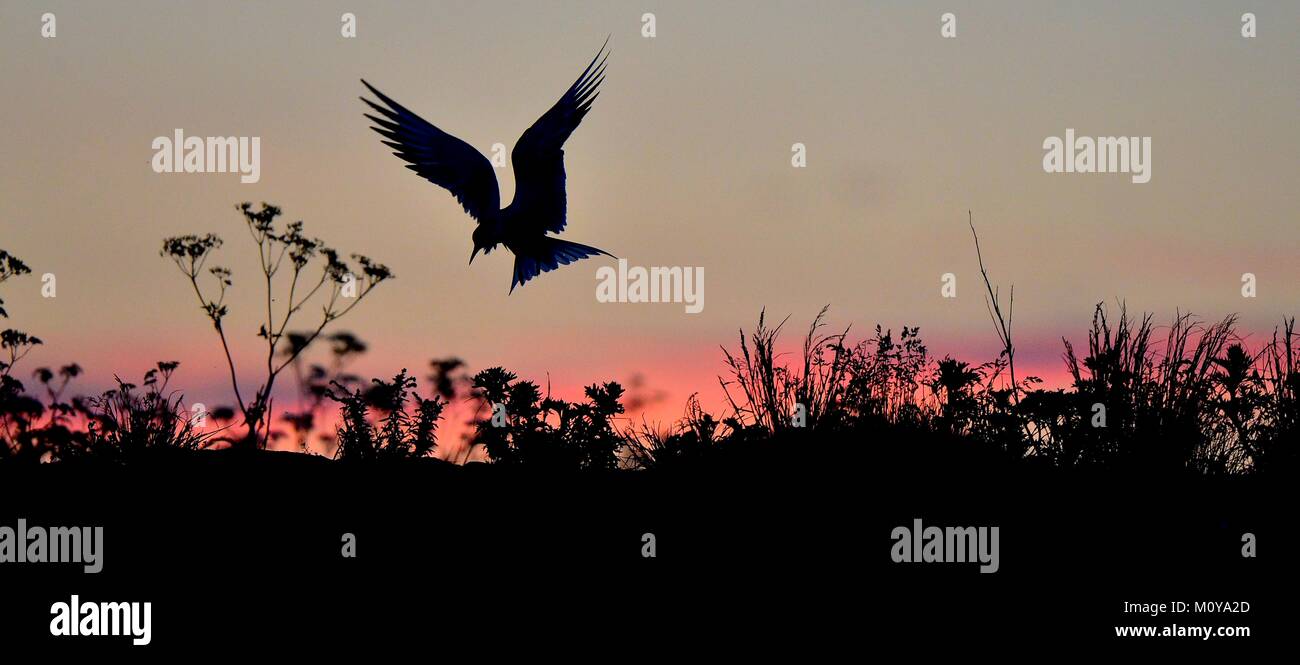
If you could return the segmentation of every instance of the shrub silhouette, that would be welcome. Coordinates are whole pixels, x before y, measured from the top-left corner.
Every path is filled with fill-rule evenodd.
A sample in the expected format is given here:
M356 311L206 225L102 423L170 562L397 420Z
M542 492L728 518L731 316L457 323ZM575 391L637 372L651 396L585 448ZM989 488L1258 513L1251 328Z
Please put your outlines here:
M338 428L335 458L350 461L364 460L421 458L431 455L437 447L437 429L445 404L439 397L425 399L414 393L417 381L403 370L389 382L375 379L371 391L349 390L341 384L335 383L335 390L327 392L328 397L340 403L341 423ZM377 424L371 422L370 413L372 409L380 413ZM408 413L408 403L413 403L414 409Z
M22 260L6 251L0 248L0 284L1 284L13 277L31 273L30 269ZM8 314L4 307L4 301L0 298L0 318L8 318Z
M0 330L0 353L3 357L0 361L0 459L10 458L40 461L48 452L48 446L43 444L43 438L38 428L38 421L45 412L44 406L40 401L25 394L25 385L13 375L14 368L35 346L43 343L40 339L27 333L11 328ZM17 276L28 275L32 271L22 260L0 248L0 285ZM9 318L2 299L0 299L0 318Z
M1257 363L1263 367L1253 378L1254 388L1260 391L1255 397L1259 404L1258 416L1263 426L1261 431L1256 431L1245 443L1254 469L1275 470L1296 470L1300 456L1300 417L1300 347L1295 330L1295 318L1284 321L1281 331L1275 330L1270 344L1266 346Z
M965 431L978 414L978 400L973 390L982 381L984 374L981 368L971 368L968 363L947 357L937 363L934 374L929 383L929 388L939 402L938 425L952 432Z
M543 399L539 387L531 381L518 381L516 375L498 366L478 372L471 382L476 396L487 409L487 417L474 421L475 433L470 445L483 445L492 460L499 464L562 469L611 470L617 467L619 451L623 444L623 437L614 429L612 420L625 411L621 401L625 390L616 381L592 385L585 388L586 402L572 403L549 397Z

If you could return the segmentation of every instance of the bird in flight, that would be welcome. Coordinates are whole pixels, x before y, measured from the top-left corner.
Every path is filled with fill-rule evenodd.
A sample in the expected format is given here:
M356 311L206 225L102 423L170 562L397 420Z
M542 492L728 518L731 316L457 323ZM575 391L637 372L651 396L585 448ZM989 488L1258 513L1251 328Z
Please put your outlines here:
M556 238L566 227L566 181L563 145L585 116L598 95L605 69L608 40L577 80L553 106L522 134L511 153L516 183L514 199L505 209L500 208L500 194L493 166L485 156L470 145L436 127L362 80L383 105L361 98L377 115L363 114L376 125L371 128L386 139L382 142L395 150L394 155L407 162L407 168L453 194L477 225L472 235L473 247L470 264L480 251L487 253L502 244L515 255L511 291L542 273L597 254L612 255L597 248Z

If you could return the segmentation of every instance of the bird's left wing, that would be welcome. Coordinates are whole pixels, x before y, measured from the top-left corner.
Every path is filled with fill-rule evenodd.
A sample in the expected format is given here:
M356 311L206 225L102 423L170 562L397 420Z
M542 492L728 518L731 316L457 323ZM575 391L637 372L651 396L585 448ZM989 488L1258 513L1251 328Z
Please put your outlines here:
M608 40L578 79L551 109L544 114L522 134L512 152L512 159L516 182L516 191L513 205L519 206L522 218L541 226L544 231L560 233L566 225L567 204L562 146L579 124L598 95L597 88L602 80L608 54L606 50Z
M485 156L467 143L441 130L386 96L362 79L362 83L386 106L382 106L362 97L363 101L382 116L364 115L377 125L371 128L387 139L383 143L396 150L395 155L408 162L407 167L426 179L450 191L470 215L480 222L498 212L500 200L498 184L491 164Z

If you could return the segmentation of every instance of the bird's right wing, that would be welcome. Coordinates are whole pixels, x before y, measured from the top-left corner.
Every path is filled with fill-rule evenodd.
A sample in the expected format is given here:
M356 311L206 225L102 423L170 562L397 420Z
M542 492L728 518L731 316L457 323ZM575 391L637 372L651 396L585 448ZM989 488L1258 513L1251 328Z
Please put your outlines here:
M468 214L481 222L486 216L495 215L500 207L500 196L497 180L491 164L479 151L463 141L441 130L386 96L362 79L362 83L386 106L382 106L362 97L363 101L382 116L363 114L376 124L372 129L387 139L383 143L396 150L394 154L408 163L407 167L429 181L446 189L454 195Z

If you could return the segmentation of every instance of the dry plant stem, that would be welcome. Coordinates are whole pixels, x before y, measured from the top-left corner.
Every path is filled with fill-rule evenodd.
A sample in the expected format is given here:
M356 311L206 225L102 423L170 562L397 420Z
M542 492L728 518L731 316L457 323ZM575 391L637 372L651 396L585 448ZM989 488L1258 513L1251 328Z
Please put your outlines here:
M968 209L968 223L971 229L977 255L977 259L982 277L986 287L986 306L1007 359L1007 365L1011 390L1011 399L1014 404L1020 405L1020 387L1016 378L1014 359L1014 348L1012 334L1012 318L1014 307L1014 285L1011 286L1007 314L1003 315L1000 305L999 290L992 285L982 260L978 237L973 222L973 213ZM1042 432L1031 430L1027 423L1022 424L1022 428L1031 440L1036 454L1042 451Z
M982 254L980 250L978 236L973 225L973 214L968 210L968 222L972 231L980 270L987 290L986 306L992 319L998 336L1008 359L1008 368L1012 390L1012 396L1017 404L1019 400L1019 387L1016 382L1014 364L1014 350L1011 333L1011 318L1014 305L1014 285L1011 289L1008 311L1004 317L1001 310L998 291L992 285L982 261Z
M196 296L218 333L226 359L233 390L248 429L240 446L262 447L269 441L274 414L272 395L278 375L297 361L301 353L318 338L329 323L347 314L378 284L392 276L386 267L354 253L353 258L361 262L365 275L362 290L348 306L339 308L343 286L352 274L334 251L319 241L302 235L302 221L294 222L282 231L275 228L274 221L280 214L279 207L263 204L261 211L253 211L249 202L236 206L244 215L248 232L258 248L259 266L263 275L265 316L258 335L266 340L265 375L251 401L244 399L239 386L238 374L223 323L227 310L224 301L226 290L231 284L230 271L222 266L208 270L216 277L219 291L215 299L206 299L198 280L210 253L222 245L218 236L183 236L164 239L163 256L171 256L189 280ZM283 362L276 362L277 351L293 318L328 282L331 286L328 301L323 305L320 323L302 344L294 344L284 352ZM286 304L281 318L277 319L275 308L278 275L288 257L293 275L288 279ZM300 283L305 268L322 255L326 262L320 267L320 278L300 297Z
M238 383L236 370L222 323L219 317L214 317L210 314L222 345L236 399L241 411L245 417L246 422L250 421L251 417L246 403L242 397ZM205 254L202 260L192 265L191 270L186 270L181 266L192 286L193 290L201 305L207 311L208 302L204 297L198 282L197 277L207 259ZM220 299L216 304L220 305ZM224 295L224 286L222 290Z

